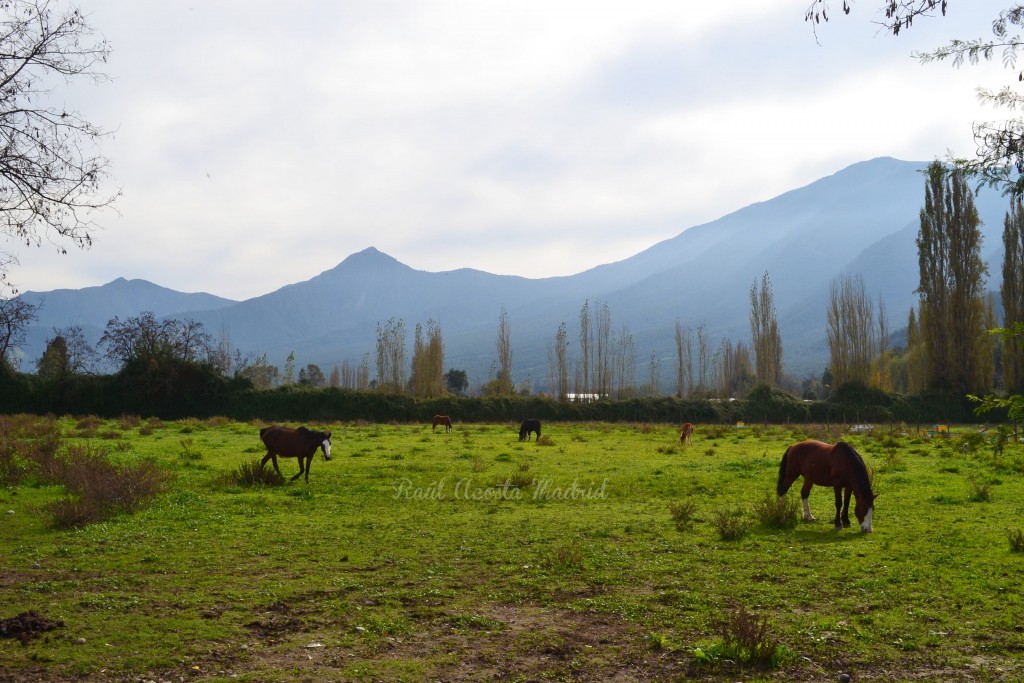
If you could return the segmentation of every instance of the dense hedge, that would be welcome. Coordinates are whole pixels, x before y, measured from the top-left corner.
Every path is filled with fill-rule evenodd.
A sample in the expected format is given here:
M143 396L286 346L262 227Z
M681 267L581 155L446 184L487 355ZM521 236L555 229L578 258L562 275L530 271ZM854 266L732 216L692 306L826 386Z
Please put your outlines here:
M328 388L287 387L260 392L244 381L226 379L195 363L130 366L118 374L105 376L74 376L53 382L42 382L35 376L0 371L0 413L15 413L93 415L114 417L126 414L167 418L227 416L234 419L296 422L309 421L427 422L435 414L446 414L461 422L517 422L529 417L552 421L619 421L673 423L682 422L732 424L741 421L752 423L883 423L902 422L913 424L976 422L972 403L962 399L933 395L914 397L888 394L857 385L840 387L828 401L802 401L786 393L765 386L757 387L743 400L682 400L669 397L639 398L619 401L561 402L542 397L478 398L451 396L435 399L415 399L409 396ZM1006 415L988 414L986 421L1003 421Z

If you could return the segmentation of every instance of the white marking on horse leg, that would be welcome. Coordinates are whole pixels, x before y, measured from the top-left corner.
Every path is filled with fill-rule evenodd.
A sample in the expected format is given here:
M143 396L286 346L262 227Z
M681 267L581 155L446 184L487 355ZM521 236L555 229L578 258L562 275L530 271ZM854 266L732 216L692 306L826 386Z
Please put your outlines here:
M866 533L870 533L872 530L872 520L873 508L869 508L861 525L862 532Z
M804 514L804 521L816 521L810 511L808 498L802 499Z
M331 458L331 444L330 440L324 440L322 444L325 456L325 460L329 461Z

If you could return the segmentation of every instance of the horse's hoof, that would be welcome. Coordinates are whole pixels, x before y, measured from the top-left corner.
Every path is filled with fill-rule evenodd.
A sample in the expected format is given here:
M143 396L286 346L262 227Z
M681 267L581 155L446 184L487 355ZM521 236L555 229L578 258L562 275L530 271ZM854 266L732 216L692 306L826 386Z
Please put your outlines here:
M838 524L835 525L835 530L838 532L843 530L844 528L842 525Z
M842 527L845 528L849 528L851 527L851 523L849 521L845 521L842 523Z

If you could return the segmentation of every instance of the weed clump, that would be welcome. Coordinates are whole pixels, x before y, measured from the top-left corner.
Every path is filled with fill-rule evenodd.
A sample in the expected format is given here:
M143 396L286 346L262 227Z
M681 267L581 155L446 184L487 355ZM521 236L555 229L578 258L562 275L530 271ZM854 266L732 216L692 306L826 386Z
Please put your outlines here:
M694 648L694 655L697 665L716 666L726 662L765 668L777 668L791 658L791 653L773 634L767 616L757 616L742 607L729 611L726 618L719 626L720 641L706 647Z
M762 500L755 504L754 511L755 517L765 526L780 529L794 528L798 525L800 517L800 505L796 498L791 496L777 497L768 492Z
M1024 530L1018 528L1014 530L1007 529L1007 538L1012 552L1024 552Z
M718 532L721 539L727 541L731 541L738 540L746 535L750 527L750 521L747 517L742 509L737 508L729 510L717 512L711 522Z

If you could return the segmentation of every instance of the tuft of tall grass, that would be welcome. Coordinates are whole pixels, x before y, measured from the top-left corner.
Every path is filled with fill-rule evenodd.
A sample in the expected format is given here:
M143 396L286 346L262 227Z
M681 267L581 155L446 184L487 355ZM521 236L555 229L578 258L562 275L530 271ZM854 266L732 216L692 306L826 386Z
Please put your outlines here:
M232 474L232 481L239 486L252 487L264 485L273 486L284 485L285 478L272 467L261 467L261 459L255 459L241 464Z
M1024 530L1019 528L1014 530L1007 529L1007 538L1012 552L1024 552Z

